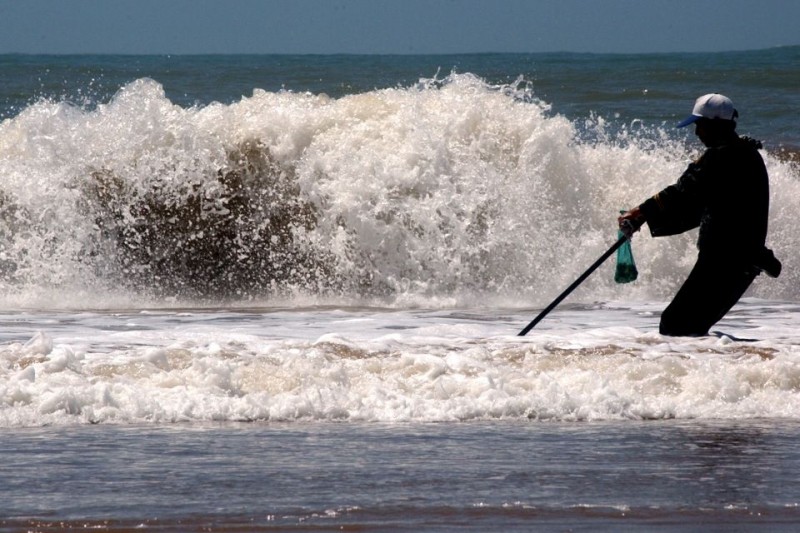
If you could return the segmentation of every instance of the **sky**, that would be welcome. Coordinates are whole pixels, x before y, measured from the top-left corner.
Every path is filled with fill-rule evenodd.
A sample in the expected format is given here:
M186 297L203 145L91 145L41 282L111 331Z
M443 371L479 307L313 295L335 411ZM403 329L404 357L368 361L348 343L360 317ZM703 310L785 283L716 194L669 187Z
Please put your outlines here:
M0 0L0 53L57 54L309 54L439 54L489 52L577 52L622 53L699 52L759 49L800 44L800 0L34 0Z

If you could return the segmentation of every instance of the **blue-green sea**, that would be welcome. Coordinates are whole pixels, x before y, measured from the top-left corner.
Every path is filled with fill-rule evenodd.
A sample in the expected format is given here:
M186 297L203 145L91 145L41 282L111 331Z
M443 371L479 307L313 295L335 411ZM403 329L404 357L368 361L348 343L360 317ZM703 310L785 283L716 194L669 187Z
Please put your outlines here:
M708 92L719 92L731 96L740 112L742 123L753 136L797 147L800 141L790 110L796 109L800 47L784 47L764 50L710 53L621 54L545 53L537 54L399 55L316 55L76 56L0 55L0 118L10 118L40 98L68 101L82 107L108 101L122 87L138 78L153 78L161 84L169 101L184 107L203 106L216 101L227 105L252 95L253 90L323 93L335 98L377 90L414 86L422 79L441 78L453 73L473 73L492 85L512 84L520 79L557 112L577 121L595 114L618 125L629 125L638 120L644 125L671 125L687 114L695 97Z

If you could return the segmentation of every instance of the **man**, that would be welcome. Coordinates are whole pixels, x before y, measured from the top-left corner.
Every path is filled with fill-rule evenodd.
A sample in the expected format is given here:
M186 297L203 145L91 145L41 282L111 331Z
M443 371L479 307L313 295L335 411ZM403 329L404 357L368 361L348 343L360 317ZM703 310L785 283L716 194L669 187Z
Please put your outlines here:
M733 307L761 271L775 278L780 272L781 264L765 246L769 202L768 175L758 150L762 145L753 139L738 136L735 130L738 114L729 98L719 94L707 94L697 99L691 115L680 123L678 128L694 124L696 134L707 149L698 160L690 164L677 182L619 217L620 227L630 235L646 222L653 237L678 234L699 226L698 259L692 271L661 317L660 332L665 335L688 336L702 336Z

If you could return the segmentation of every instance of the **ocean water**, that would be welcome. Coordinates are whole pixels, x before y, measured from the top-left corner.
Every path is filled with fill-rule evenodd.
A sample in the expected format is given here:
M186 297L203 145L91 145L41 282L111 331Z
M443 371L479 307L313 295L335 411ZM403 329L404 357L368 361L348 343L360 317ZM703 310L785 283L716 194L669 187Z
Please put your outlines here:
M458 530L609 530L655 528L679 530L793 530L800 519L795 442L800 434L800 325L795 214L800 208L799 136L790 111L798 106L800 48L793 47L754 52L646 55L298 56L0 56L0 503L0 530L54 530L67 527L176 530ZM741 113L739 132L762 139L771 182L770 244L785 266L779 279L762 277L708 338L668 338L657 334L658 315L694 263L694 234L658 240L638 233L632 241L640 279L616 285L611 258L525 338L516 334L616 240L616 215L672 182L701 148L690 131L674 129L698 95L714 90L731 96Z

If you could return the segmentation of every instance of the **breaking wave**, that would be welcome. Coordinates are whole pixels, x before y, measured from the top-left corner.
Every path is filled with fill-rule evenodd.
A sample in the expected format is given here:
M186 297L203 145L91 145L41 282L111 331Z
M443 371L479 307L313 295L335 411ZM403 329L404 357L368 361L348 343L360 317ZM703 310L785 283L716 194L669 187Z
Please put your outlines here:
M41 100L0 124L0 278L6 305L115 305L120 301L215 302L313 297L389 303L479 302L488 297L526 305L546 303L616 239L615 214L674 181L694 152L669 133L635 124L613 130L597 115L579 124L551 112L524 81L496 87L471 74L453 74L443 79L422 80L413 87L384 89L334 99L322 94L256 91L239 102L186 108L171 103L158 81L142 78L125 86L109 101L86 108L63 101ZM661 298L670 294L694 260L693 235L663 240L637 236L633 244L642 280L633 286L617 287L611 275L597 274L580 288L584 298ZM786 267L781 279L755 283L754 296L797 300L799 283L792 267L799 247L792 215L800 210L800 173L795 159L766 151L772 186L771 245Z

